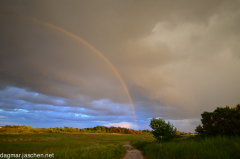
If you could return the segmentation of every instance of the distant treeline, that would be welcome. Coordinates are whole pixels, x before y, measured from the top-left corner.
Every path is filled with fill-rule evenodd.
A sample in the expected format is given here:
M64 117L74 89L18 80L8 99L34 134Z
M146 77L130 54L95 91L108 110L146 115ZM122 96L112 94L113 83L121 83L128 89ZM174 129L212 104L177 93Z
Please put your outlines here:
M32 126L18 126L12 125L14 126L8 125L4 126L3 125L0 129L0 132L9 132L20 133L24 132L41 133L61 133L65 132L86 133L112 133L131 134L144 134L151 133L151 131L149 130L137 130L125 128L119 127L113 127L98 126L91 128L84 128L80 129L71 127L66 127L66 126L62 128L63 127L47 128L32 128Z

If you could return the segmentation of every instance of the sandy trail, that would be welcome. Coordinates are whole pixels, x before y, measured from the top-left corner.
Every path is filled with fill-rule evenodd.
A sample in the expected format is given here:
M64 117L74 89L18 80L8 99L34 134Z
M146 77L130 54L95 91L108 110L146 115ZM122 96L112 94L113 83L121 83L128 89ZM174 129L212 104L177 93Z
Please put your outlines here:
M142 154L142 152L136 149L130 145L130 142L128 142L124 145L123 146L125 147L127 151L127 152L123 159L145 159Z

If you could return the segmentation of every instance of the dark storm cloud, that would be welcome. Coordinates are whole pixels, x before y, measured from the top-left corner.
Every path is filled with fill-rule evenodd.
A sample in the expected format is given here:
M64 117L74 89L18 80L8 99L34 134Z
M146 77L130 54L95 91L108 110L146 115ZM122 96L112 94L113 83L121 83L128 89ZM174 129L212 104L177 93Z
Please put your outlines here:
M240 31L239 27L240 19L240 2L236 0L231 1L213 0L193 1L189 0L177 1L116 1L104 0L102 1L1 1L0 10L16 14L20 14L36 18L67 30L89 42L111 61L123 78L128 87L134 102L137 116L140 121L147 121L153 117L163 117L168 120L175 119L181 119L182 124L188 119L188 127L192 128L203 111L213 111L215 107L228 105L234 106L239 102L240 86L239 82L240 54L239 42ZM75 107L83 108L92 116L114 116L109 118L103 118L103 120L112 120L118 116L127 116L132 113L127 94L113 70L103 59L90 49L78 41L56 30L23 18L0 14L1 23L0 28L0 75L1 105L1 109L14 111L14 107L25 107L29 111L48 111L57 112L62 107L68 107L68 111L74 114ZM16 87L20 90L6 92L8 87ZM16 100L22 100L26 103L17 105ZM33 93L39 93L39 95L33 98ZM29 107L29 102L35 106ZM57 113L52 118L58 118Z
M106 100L94 101L90 103L86 103L86 105L82 105L73 101L61 98L48 96L33 92L27 92L23 89L15 88L12 87L0 92L0 101L1 109L6 110L14 111L16 109L23 109L29 111L50 111L59 112L80 113L85 114L93 116L108 115L115 115L119 116L123 115L127 115L127 112L129 112L129 106L123 106L117 103L112 103Z

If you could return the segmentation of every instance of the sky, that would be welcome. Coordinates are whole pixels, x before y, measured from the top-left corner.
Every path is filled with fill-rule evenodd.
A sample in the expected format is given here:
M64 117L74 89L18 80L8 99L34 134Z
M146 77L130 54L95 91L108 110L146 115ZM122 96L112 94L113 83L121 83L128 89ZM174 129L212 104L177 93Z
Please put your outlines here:
M0 125L25 125L35 127L69 127L82 128L99 126L118 126L135 129L150 129L149 125L152 118L162 118L174 125L179 131L188 132L194 132L195 128L201 123L201 114L205 111L214 111L216 107L229 105L234 108L240 101L240 0L206 0L197 1L187 0L147 0L77 0L50 0L19 0L0 0L0 121Z

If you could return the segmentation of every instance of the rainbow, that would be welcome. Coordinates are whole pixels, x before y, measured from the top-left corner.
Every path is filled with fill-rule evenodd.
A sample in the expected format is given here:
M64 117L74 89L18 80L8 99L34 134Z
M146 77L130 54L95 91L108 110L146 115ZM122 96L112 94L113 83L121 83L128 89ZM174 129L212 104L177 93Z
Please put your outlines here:
M94 47L90 44L81 38L74 34L62 28L46 22L35 18L24 15L17 14L9 12L6 12L0 11L0 14L5 15L21 18L32 21L33 22L40 24L58 31L63 33L77 40L88 47L89 48L102 58L112 69L120 81L123 86L132 107L132 110L134 114L135 120L136 125L137 125L137 121L136 114L133 102L131 96L127 87L124 81L119 73L112 63L99 51Z

